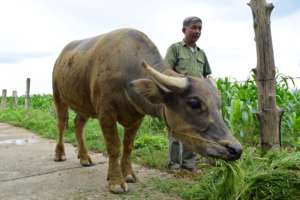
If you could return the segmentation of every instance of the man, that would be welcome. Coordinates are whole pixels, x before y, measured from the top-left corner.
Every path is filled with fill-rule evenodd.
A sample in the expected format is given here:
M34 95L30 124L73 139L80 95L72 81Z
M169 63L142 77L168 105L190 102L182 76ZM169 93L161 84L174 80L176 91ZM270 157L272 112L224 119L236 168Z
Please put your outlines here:
M202 76L206 77L211 74L211 70L206 56L203 50L202 50L195 44L201 35L202 25L202 21L199 17L192 16L185 19L184 18L182 32L184 33L184 37L183 41L172 44L168 49L166 54L165 61L166 65L168 66L178 73L185 75L196 76ZM179 141L178 141L173 137L171 132L169 135L169 169L178 169L183 168L193 172L197 172L196 163L196 154L190 150Z

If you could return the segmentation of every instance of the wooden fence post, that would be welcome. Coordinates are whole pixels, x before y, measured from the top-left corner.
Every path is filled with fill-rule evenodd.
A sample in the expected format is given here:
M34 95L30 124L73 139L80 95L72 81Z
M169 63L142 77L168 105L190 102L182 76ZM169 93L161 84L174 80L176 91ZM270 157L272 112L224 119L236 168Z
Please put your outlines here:
M2 95L0 107L0 111L1 109L2 111L6 109L6 102L7 102L6 98L7 90L5 89L2 90Z
M271 12L274 7L272 3L267 3L266 0L251 0L248 4L251 8L253 16L255 37L257 56L257 66L255 70L256 76L256 81L258 92L258 111L257 116L260 123L261 133L260 132L261 138L261 146L263 150L267 150L274 147L278 147L281 145L280 136L280 124L283 110L277 107L276 103L275 70L275 66L272 42L271 32L270 23L271 25L270 18Z
M12 100L12 105L13 109L17 109L17 91L14 90L12 94L13 98L12 96L13 99Z
M27 78L26 81L26 86L25 101L25 110L28 110L30 105L30 78Z

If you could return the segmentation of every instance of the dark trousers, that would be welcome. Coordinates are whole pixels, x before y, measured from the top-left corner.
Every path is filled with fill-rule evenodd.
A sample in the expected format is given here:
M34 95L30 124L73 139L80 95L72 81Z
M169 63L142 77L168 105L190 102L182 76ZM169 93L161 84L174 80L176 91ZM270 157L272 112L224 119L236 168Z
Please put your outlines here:
M182 142L177 140L173 137L171 133L169 133L169 165L178 164L181 166L179 167L190 168L195 168L196 166L196 153L195 153L182 144Z

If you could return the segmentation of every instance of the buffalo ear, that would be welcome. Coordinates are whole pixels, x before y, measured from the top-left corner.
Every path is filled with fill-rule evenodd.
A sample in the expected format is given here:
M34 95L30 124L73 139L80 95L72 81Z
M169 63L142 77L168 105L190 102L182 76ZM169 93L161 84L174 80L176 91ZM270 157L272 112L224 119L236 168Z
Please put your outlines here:
M156 104L163 103L165 91L164 92L165 88L160 88L154 81L147 79L137 79L139 80L135 80L130 83L130 87L136 92L142 95L152 103Z

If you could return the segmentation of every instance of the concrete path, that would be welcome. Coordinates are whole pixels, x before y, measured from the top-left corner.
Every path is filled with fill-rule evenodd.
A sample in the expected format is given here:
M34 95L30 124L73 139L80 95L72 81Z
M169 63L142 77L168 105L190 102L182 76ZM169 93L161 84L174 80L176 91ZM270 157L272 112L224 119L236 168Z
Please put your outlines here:
M113 200L126 199L135 200L141 200L145 199L154 200L158 199L163 200L174 200L179 198L167 196L151 188L145 184L151 177L163 175L159 171L147 169L139 166L134 167L140 182L133 184L129 184L130 192L120 195L112 194L108 192L106 179L107 169L107 158L100 154L91 153L93 161L96 165L89 167L81 167L77 158L76 148L69 144L65 145L66 151L67 161L63 162L53 162L55 142L50 140L43 139L29 131L21 128L14 127L8 124L0 123L0 200L66 200L93 200L95 199L100 200L104 199Z

